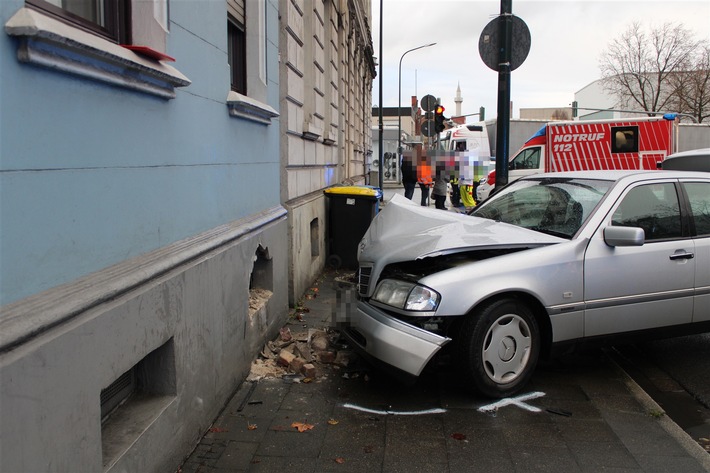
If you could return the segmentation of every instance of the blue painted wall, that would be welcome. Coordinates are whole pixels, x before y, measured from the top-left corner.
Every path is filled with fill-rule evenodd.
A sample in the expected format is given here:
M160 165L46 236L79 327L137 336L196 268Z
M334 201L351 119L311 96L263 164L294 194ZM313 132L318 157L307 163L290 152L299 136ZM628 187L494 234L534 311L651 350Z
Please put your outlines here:
M170 29L167 53L176 58L174 66L193 83L177 90L177 98L169 100L21 63L17 59L17 39L0 33L0 305L7 304L119 262L279 204L279 125L277 117L269 126L229 116L226 101L229 83L226 49L226 6L224 0L170 1ZM267 51L268 105L278 111L278 1L267 2ZM0 19L3 25L25 2L12 0L1 0Z

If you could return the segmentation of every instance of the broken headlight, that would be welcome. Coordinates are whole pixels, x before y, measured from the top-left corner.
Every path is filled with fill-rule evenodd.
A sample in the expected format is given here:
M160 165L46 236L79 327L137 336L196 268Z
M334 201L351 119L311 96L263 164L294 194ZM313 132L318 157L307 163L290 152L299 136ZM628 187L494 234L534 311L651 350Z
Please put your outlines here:
M410 282L392 279L385 279L379 283L372 298L372 300L400 309L410 311L435 311L438 305L441 296L435 291L427 287Z

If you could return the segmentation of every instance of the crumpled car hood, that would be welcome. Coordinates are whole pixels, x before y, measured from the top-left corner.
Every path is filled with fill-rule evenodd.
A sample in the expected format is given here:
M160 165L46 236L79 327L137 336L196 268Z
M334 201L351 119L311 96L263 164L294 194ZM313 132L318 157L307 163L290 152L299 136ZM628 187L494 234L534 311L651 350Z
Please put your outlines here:
M531 247L560 243L563 239L501 222L420 206L400 195L395 194L375 217L360 244L359 260L383 264L400 261L409 261L429 257L480 249Z

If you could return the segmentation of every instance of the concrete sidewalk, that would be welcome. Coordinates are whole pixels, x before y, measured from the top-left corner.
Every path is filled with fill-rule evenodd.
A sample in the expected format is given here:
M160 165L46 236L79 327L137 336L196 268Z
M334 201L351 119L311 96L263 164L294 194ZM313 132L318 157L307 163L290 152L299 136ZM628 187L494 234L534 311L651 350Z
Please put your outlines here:
M426 372L414 386L405 386L366 365L346 347L336 343L331 347L339 352L338 363L315 362L317 374L312 381L296 374L245 382L178 471L182 473L255 471L274 472L527 472L710 472L710 455L680 429L628 377L601 352L540 364L528 388L516 397L498 402L466 393L458 383L455 370L441 366ZM286 326L294 333L330 327L334 311L340 316L344 308L339 295L353 290L351 273L327 270L303 299L304 310Z

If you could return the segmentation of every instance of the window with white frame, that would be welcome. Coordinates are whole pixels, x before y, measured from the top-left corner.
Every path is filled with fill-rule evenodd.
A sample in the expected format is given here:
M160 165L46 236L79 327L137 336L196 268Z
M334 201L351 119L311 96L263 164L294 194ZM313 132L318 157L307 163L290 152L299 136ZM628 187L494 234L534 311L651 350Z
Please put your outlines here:
M132 89L170 99L175 97L175 88L190 85L190 80L165 62L176 60L167 55L166 48L168 28L168 0L26 0L25 7L17 11L5 24L5 30L8 35L18 37L17 57L19 61Z
M130 42L130 33L129 0L26 0L28 5L79 27L98 34L120 44L126 44Z
M265 0L226 0L227 6L227 57L230 74L230 90L227 97L227 103L231 116L243 118L265 124L271 124L271 119L278 116L278 112L266 104L267 98L267 59L266 55L267 47L266 28L267 6Z

